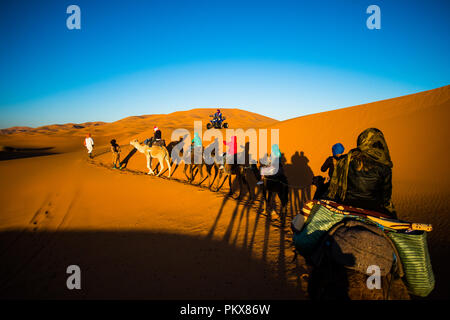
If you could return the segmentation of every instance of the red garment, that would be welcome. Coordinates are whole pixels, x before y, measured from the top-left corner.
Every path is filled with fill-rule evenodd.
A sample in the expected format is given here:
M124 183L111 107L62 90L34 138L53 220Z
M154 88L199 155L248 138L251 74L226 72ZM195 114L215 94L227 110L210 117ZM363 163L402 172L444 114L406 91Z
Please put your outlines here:
M237 153L237 140L236 136L232 136L230 142L223 141L224 145L228 146L229 148L227 152L227 154L234 155Z

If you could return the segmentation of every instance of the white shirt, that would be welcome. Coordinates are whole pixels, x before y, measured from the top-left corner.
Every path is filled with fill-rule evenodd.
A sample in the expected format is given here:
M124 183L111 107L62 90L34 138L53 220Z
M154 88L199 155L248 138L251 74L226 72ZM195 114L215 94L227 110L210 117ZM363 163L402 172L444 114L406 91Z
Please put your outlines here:
M85 140L85 144L88 149L91 149L94 144L94 142L92 138L93 137L87 137Z

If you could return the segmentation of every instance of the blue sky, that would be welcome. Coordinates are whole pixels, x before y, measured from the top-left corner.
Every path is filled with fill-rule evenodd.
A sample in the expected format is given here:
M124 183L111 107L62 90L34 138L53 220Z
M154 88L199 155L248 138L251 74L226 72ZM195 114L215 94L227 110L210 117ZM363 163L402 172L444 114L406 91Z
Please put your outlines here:
M0 8L0 128L18 125L36 126L54 123L97 121L114 121L130 115L165 113L199 107L237 107L282 120L303 115L409 94L450 84L449 29L450 2L446 0L414 1L409 0L381 1L345 0L315 1L185 0L181 1L119 0L59 0L47 1L1 0ZM81 30L68 30L66 26L66 7L76 3L81 9ZM366 26L366 8L373 3L381 8L381 30L369 30Z

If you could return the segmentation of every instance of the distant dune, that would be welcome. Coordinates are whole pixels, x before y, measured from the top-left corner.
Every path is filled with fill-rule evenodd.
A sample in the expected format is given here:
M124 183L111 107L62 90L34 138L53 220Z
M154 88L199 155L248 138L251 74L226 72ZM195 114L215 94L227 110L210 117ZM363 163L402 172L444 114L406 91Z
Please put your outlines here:
M38 128L10 128L1 130L0 143L3 159L16 159L0 161L0 201L2 208L0 219L2 262L0 269L0 297L117 298L275 298L298 299L305 298L304 285L297 276L305 272L304 265L291 263L292 257L289 224L282 228L277 217L260 213L260 202L237 201L206 189L184 183L183 164L174 170L173 181L146 176L145 156L137 152L130 160L125 171L111 170L110 139L115 138L122 147L122 160L132 149L128 142L136 137L141 140L152 136L155 124L163 131L163 137L169 142L171 132L177 128L186 128L192 132L194 120L202 120L204 127L215 108L174 112L169 114L133 116L112 123L94 122L79 124L50 125ZM450 298L449 276L450 224L450 188L449 175L450 129L448 123L450 108L450 86L387 100L300 117L281 122L264 116L238 109L222 109L231 128L279 128L281 149L286 161L286 170L291 188L289 220L297 213L303 201L315 191L310 187L312 176L320 174L320 165L331 153L331 145L340 141L348 151L355 147L358 134L368 127L376 127L384 132L393 160L393 198L400 218L414 222L433 223L434 230L429 234L430 251L437 284L431 298ZM86 290L77 295L60 286L65 283L64 266L78 261L87 272ZM95 159L88 161L82 138L89 132L93 135L95 142ZM33 158L24 159L20 152Z
M24 126L20 127L16 126L17 127L12 127L4 129L0 129L0 134L10 134L22 132L28 132L34 129L31 127L26 127Z
M79 150L85 135L89 132L94 136L98 145L107 144L113 137L121 144L125 143L128 144L131 138L137 138L143 140L153 135L153 127L158 126L164 133L165 139L170 139L171 132L175 129L180 128L185 128L192 131L194 121L203 121L203 127L206 128L206 123L210 120L209 116L217 110L211 107L210 109L194 109L186 111L180 111L167 114L145 115L128 117L111 123L99 122L90 122L79 124L70 123L66 124L49 125L36 128L22 127L15 127L6 129L2 129L0 136L0 145L26 148L38 146L43 147L53 146L56 151L66 152ZM226 117L231 128L259 128L266 127L279 121L258 114L238 109L230 109L222 108L222 111Z

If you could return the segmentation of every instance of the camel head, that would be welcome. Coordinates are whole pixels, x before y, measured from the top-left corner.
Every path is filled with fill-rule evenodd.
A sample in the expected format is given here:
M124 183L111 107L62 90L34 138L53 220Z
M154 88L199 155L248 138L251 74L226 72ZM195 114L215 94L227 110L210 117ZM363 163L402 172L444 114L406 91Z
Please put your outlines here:
M130 145L137 146L135 145L140 145L138 139L133 139L135 140L130 141Z

